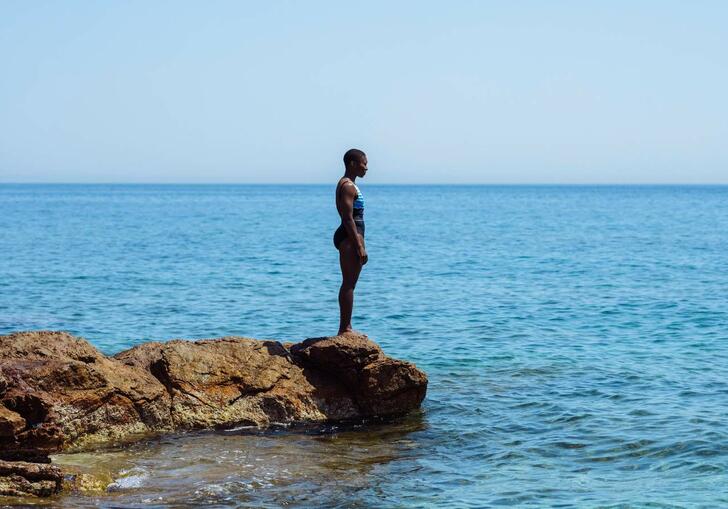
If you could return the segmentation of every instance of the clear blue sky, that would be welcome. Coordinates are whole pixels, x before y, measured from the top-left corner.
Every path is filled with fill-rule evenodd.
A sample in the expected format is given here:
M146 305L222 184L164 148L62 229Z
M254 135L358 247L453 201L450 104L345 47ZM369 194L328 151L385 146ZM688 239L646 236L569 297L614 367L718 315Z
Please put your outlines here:
M370 155L369 183L728 183L728 2L722 1L499 1L410 2L158 1L1 1L0 6L0 182L332 182L341 172L341 155L346 148L361 147Z

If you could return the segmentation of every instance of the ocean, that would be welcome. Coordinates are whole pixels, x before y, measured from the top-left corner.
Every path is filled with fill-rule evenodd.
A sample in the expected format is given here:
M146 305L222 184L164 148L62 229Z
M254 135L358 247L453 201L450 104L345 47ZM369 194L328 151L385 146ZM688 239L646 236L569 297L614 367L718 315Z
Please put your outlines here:
M368 258L357 287L353 325L379 343L387 354L416 363L430 378L422 411L392 422L304 429L239 430L173 435L99 453L58 455L55 461L113 472L118 478L113 491L100 496L68 495L52 503L64 507L411 507L716 507L728 504L728 186L464 186L368 185L363 179ZM288 342L337 333L339 272L332 236L338 224L332 185L0 185L0 333L42 329L64 330L86 338L105 353L114 353L145 341L235 335Z

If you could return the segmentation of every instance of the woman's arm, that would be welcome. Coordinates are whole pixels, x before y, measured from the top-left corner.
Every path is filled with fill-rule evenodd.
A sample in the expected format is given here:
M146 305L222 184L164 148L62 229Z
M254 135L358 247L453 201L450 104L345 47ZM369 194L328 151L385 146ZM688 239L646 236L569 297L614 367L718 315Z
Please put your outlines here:
M348 234L349 238L353 239L359 256L361 260L362 265L367 263L368 258L363 239L357 230L355 222L353 218L353 206L357 193L355 186L351 185L343 184L341 203L339 211L342 219L342 223Z

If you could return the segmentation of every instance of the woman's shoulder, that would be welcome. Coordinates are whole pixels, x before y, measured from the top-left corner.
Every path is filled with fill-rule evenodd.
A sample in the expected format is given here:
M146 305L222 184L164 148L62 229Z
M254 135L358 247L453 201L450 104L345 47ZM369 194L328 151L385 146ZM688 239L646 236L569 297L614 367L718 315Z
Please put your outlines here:
M350 179L347 177L342 177L344 178L340 179L337 185L337 189L342 189L346 190L350 192L354 190L359 193L359 190L355 183Z

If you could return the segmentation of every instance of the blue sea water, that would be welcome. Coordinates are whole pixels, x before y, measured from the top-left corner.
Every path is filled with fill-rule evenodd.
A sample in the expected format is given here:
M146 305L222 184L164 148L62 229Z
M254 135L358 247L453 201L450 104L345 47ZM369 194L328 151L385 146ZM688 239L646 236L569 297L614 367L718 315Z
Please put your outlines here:
M129 474L114 494L91 500L75 495L56 502L69 506L177 506L182 503L224 507L715 507L728 505L728 186L377 186L364 182L369 260L357 289L353 326L369 335L390 355L415 362L431 379L423 411L394 424L307 433L217 434L170 437L123 452ZM162 185L0 185L0 333L37 329L63 329L84 337L108 354L144 341L234 335L292 341L337 332L338 257L330 239L338 223L332 186Z

